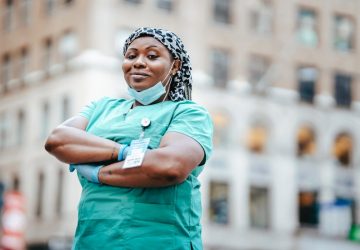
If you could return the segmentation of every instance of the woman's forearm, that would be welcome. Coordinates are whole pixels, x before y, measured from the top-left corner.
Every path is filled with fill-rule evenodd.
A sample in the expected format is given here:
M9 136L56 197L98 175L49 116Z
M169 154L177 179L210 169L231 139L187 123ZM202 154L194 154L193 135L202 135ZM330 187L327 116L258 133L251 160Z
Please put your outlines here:
M111 164L102 168L99 173L99 180L101 183L113 186L130 187L165 187L183 182L190 172L184 170L186 166L181 167L176 159L172 158L165 149L159 149L147 151L143 164L139 167L124 169L123 166L124 162L119 162Z
M54 130L49 137L45 145L45 149L61 161L68 163L83 163L107 161L117 159L120 144L118 144L113 141L90 134L83 130L67 126L60 126Z

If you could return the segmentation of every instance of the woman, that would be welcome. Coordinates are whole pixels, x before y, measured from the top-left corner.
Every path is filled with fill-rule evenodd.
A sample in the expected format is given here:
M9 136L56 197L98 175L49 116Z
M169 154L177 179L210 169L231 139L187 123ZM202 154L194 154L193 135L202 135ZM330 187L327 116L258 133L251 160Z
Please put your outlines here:
M180 39L173 33L162 29L140 28L130 35L124 46L124 59L122 67L131 100L104 98L89 105L78 115L64 122L51 133L45 145L46 150L62 161L71 164L71 169L76 169L83 190L79 205L78 220L73 249L202 249L200 220L201 206L198 177L211 153L212 145L212 123L207 111L191 100L192 79L189 57Z

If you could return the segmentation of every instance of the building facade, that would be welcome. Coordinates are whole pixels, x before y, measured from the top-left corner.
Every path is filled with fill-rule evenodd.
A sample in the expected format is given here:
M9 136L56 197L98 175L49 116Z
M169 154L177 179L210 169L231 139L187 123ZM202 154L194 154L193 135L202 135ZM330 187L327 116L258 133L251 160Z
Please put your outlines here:
M19 190L26 197L26 241L31 249L49 244L53 249L58 249L70 242L76 225L76 209L81 190L75 175L68 172L66 166L44 151L43 147L47 134L60 123L76 113L91 100L105 96L126 97L126 88L121 71L122 45L128 35L139 26L155 26L172 30L182 38L192 60L194 84L194 99L208 108L212 115L215 127L213 156L202 176L203 190L203 238L206 249L348 249L355 249L360 246L348 239L351 226L360 224L360 170L360 134L358 130L360 123L360 91L358 71L360 64L360 29L359 20L360 3L355 0L335 0L321 1L299 0L288 1L276 0L204 0L200 1L182 0L70 0L3 0L0 7L0 178L6 190Z

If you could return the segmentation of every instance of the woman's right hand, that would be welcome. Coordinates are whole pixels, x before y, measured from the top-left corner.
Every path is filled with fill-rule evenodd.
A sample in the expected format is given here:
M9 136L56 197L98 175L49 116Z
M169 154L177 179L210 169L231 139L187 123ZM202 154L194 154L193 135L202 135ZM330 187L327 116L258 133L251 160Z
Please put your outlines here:
M88 123L87 119L81 116L74 116L60 125L52 131L45 144L45 149L51 154L61 161L67 163L85 163L109 161L117 161L118 157L119 149L121 145L113 141L90 134L85 131Z

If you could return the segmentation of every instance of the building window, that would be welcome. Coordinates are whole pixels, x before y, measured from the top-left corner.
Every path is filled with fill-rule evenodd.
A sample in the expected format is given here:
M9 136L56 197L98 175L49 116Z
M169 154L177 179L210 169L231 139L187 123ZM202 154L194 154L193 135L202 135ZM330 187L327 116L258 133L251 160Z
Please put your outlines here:
M353 19L349 17L340 15L336 15L334 18L335 25L334 26L334 46L336 50L343 51L349 51L353 49L354 49L355 37L355 24Z
M64 0L64 4L66 5L70 5L74 3L76 1L74 0Z
M22 79L25 77L29 70L29 53L27 48L23 48L20 53L20 56L18 68L18 76L21 80Z
M173 10L174 0L157 0L157 7L160 9L167 10L165 11L171 12Z
M307 126L303 126L299 128L297 136L297 155L300 157L313 155L315 152L316 147L315 140L315 134L313 130L309 127Z
M229 76L229 54L227 51L218 49L213 49L211 54L212 70L211 70L213 75L214 85L217 87L222 88L226 88L228 82Z
M12 184L12 190L15 191L19 191L20 189L20 181L18 176L16 174L14 177L13 175Z
M74 32L68 31L62 36L59 42L59 49L60 55L63 61L67 61L76 55L76 54L78 50L78 41L77 37Z
M270 221L270 210L268 188L252 187L250 189L249 205L250 219L250 223L251 227L265 229L269 227Z
M344 107L350 107L352 102L352 91L351 86L352 82L352 78L350 75L344 74L336 74L335 77L335 98L337 106Z
M42 173L39 173L37 179L38 183L37 184L37 192L36 209L35 211L37 219L38 218L41 218L43 214L43 205L44 187L44 173L40 172Z
M297 39L299 43L305 46L315 48L313 47L317 47L319 38L318 31L317 16L314 10L308 9L300 9L298 13L297 28Z
M5 54L3 57L2 61L1 80L3 88L7 89L8 83L11 80L12 76L12 67L11 58L9 54Z
M225 112L217 112L213 113L212 117L214 124L214 131L213 142L214 146L225 146L228 144L229 140L229 129L230 119L229 115Z
M20 110L17 115L17 145L19 146L23 144L24 143L25 127L25 115L23 110Z
M253 2L253 8L251 12L250 13L251 16L250 21L251 30L258 34L264 35L268 35L272 33L273 29L273 15L274 17L272 2L269 0L256 0L254 1Z
M41 139L43 139L47 137L49 130L50 114L50 110L49 103L47 102L45 102L42 107L42 122L41 135Z
M298 212L300 226L305 227L317 227L319 223L319 212L318 193L316 192L307 191L305 192L300 192L298 196L299 209Z
M70 116L70 101L68 97L67 96L62 99L62 121L63 121L67 120Z
M251 152L256 153L262 153L265 151L267 140L268 135L266 127L261 124L254 124L250 129L247 135L246 142L248 148Z
M270 65L270 61L267 57L255 55L251 55L248 66L248 80L252 87L252 91L255 93L264 93L269 84L267 77L267 73L269 69Z
M56 4L57 0L44 0L44 5L46 12L47 15L52 15L55 10L56 6Z
M53 65L54 58L53 43L51 39L49 38L45 40L44 47L43 64L44 70L48 71L51 65Z
M219 23L230 24L231 22L231 10L232 0L213 0L213 10L214 20Z
M210 202L209 206L210 210L209 212L210 218L211 221L218 224L228 224L229 220L229 188L228 183L224 182L212 181L210 183L210 197L209 202Z
M63 201L63 197L64 179L64 173L63 169L59 169L58 174L57 192L56 199L56 206L55 204L56 214L60 217L62 214Z
M353 149L353 142L351 137L348 133L344 132L342 132L336 136L332 151L333 155L339 164L340 164L345 167L349 167L351 165L351 161Z
M318 77L318 71L316 68L312 67L302 67L300 68L299 68L297 73L298 83L298 87L301 101L309 103L313 103L314 98L315 94L315 88Z
M3 27L5 31L11 31L13 27L14 23L13 24L14 12L14 1L12 0L5 0L4 3L5 7L4 8L3 25L4 25Z
M132 4L141 4L142 0L123 0L124 2Z
M20 12L20 16L22 24L26 25L30 23L31 17L32 4L32 0L21 0L19 3Z

